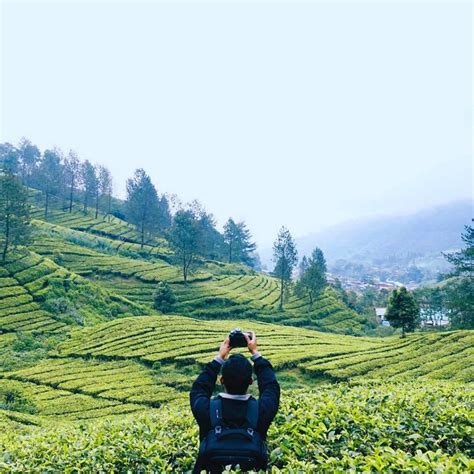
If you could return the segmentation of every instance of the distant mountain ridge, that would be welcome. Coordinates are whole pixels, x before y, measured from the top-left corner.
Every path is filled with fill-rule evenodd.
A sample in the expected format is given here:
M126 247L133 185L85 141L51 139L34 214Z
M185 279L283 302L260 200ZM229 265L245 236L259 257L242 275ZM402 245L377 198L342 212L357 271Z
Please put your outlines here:
M424 209L408 215L390 216L382 216L345 222L315 233L296 238L299 256L309 255L316 246L322 249L330 266L339 260L345 260L366 265L377 265L389 262L407 266L424 259L436 259L438 264L444 260L440 252L461 247L461 235L465 226L472 221L472 201L466 199ZM271 249L265 249L261 252L262 260L270 268L274 267L271 258Z
M470 200L462 200L430 208L405 216L383 216L352 222L348 222L337 225L320 232L312 234L296 239L300 255L308 255L315 246L322 248L329 263L341 259L372 261L386 258L391 256L402 258L409 256L423 256L459 247L461 243L461 234L465 225L470 223L472 216L472 204Z

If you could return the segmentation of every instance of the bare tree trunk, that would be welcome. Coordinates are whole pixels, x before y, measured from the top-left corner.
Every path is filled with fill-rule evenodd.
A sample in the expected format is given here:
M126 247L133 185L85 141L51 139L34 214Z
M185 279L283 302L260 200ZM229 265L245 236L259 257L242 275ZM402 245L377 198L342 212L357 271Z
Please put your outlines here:
M142 220L141 225L141 249L143 249L144 245L144 220Z
M6 217L5 237L5 242L2 254L2 261L5 261L8 249L9 244L10 224L10 216L8 213Z
M70 191L69 208L69 213L72 213L73 199L74 186L74 182L71 182Z
M111 206L111 194L109 191L108 198L108 207L107 212L108 220L110 223Z
M46 220L48 216L49 198L49 191L46 191L45 202L45 211L44 216L45 220Z

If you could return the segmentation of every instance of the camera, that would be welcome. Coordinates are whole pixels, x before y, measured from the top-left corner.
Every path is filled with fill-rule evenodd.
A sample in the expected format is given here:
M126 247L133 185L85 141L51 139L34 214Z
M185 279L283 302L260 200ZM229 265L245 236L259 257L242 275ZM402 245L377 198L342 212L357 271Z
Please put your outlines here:
M229 334L230 347L234 348L237 347L247 347L247 342L244 334L247 334L248 337L251 337L251 333L247 332L248 333L244 333L240 328L234 328Z

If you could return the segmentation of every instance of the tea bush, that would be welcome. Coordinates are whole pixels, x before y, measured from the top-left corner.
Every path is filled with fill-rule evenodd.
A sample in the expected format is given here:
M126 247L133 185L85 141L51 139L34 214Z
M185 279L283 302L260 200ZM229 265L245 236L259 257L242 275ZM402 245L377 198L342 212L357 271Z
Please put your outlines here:
M472 472L474 465L472 443L472 390L451 383L433 384L416 384L341 385L323 388L308 393L301 391L283 392L281 408L269 432L270 465L272 472L433 472L448 472L457 473ZM182 402L175 402L153 414L137 415L133 418L38 429L27 435L7 434L0 435L0 449L3 453L0 463L0 469L10 472L184 472L191 469L197 452L198 438L197 427L186 404Z

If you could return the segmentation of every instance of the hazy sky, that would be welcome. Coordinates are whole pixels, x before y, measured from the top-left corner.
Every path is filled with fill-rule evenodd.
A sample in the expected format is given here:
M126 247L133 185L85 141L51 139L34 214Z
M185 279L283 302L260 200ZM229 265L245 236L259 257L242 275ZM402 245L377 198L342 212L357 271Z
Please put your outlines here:
M472 15L470 2L336 2L332 1L298 2L150 2L40 2L2 1L1 123L0 140L15 143L24 135L43 149L56 145L66 150L73 148L84 158L107 165L113 171L117 192L123 197L126 180L138 166L146 169L160 192L177 193L184 201L197 198L223 223L229 215L246 220L260 245L268 246L283 223L297 236L358 216L413 211L431 205L472 195Z

